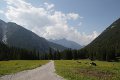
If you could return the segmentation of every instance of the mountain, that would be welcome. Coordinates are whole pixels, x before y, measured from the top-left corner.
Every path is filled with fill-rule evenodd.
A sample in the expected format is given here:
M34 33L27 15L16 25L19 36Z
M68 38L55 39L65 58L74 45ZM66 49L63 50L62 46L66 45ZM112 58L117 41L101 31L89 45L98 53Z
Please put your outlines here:
M40 37L31 31L26 29L19 25L15 23L11 22L9 22L7 23L1 20L0 21L0 41L1 41L8 45L21 48L29 49L32 50L30 49L34 50L34 49L39 51L42 52L48 52L50 47L54 49L62 50L66 49L65 47L54 43L48 41L44 38Z
M75 49L79 49L83 47L77 43L73 41L68 40L64 38L63 39L55 40L48 40L50 41L57 44L64 46L68 48Z
M100 46L101 44L101 46L105 45L109 45L110 46L114 45L118 43L120 43L120 19L117 20L111 24L108 28L101 33L101 35L100 35L93 41L89 44L89 46L96 45Z
M5 31L6 23L4 21L0 20L0 40L1 42L4 36L2 35L6 32L3 31Z
M95 58L100 58L101 60L105 60L112 59L118 56L120 56L120 18L114 22L105 30L93 41L83 49L87 50L85 51L90 54L90 57Z

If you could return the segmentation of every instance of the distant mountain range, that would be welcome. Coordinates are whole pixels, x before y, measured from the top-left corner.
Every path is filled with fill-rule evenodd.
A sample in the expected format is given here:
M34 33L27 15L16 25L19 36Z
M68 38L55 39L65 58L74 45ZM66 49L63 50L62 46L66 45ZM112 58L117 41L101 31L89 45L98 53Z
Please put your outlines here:
M19 25L15 23L11 22L9 22L7 23L1 20L0 21L0 41L1 41L10 46L18 47L21 48L30 49L34 50L34 49L39 51L42 52L48 52L50 47L53 49L63 50L67 48L65 47L55 43L50 42L44 38L40 37L31 31L26 29Z
M63 39L55 40L50 39L49 41L50 41L57 44L64 46L68 48L75 49L79 49L83 47L84 46L82 46L77 43L73 41L68 40L64 38Z

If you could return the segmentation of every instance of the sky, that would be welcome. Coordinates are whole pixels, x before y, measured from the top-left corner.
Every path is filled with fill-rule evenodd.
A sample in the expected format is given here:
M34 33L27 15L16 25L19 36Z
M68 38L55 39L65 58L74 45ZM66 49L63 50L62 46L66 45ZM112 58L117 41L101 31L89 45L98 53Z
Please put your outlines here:
M38 35L47 39L60 39L65 38L69 40L74 41L82 45L86 45L90 43L92 41L113 22L117 19L120 18L120 0L0 0L0 19L1 19L7 22L14 22L32 31Z

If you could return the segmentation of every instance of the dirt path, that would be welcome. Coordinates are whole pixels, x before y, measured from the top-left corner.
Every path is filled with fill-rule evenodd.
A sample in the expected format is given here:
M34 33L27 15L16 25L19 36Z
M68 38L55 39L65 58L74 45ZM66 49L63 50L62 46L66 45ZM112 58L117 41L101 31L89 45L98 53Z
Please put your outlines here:
M28 70L17 73L16 74L8 75L1 77L0 80L64 80L64 79L56 74L55 75L54 61L51 61L45 65L42 66L32 70Z

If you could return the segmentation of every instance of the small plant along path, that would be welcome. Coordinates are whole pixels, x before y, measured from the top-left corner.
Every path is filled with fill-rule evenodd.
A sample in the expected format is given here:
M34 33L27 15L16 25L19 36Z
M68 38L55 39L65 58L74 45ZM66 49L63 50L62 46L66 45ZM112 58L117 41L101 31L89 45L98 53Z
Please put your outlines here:
M51 61L45 65L42 66L32 70L28 70L17 73L16 74L6 75L0 78L0 80L63 80L63 78L59 76L56 74L55 75L54 61Z

